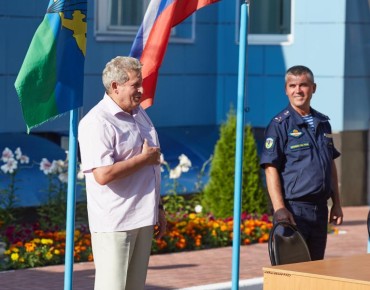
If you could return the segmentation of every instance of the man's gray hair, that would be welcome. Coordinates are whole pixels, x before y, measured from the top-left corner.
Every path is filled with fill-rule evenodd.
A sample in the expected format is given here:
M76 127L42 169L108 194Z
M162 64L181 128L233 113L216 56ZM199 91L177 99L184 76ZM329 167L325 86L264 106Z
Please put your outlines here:
M117 56L107 63L103 71L102 75L102 79L106 92L109 92L111 84L114 81L120 84L123 84L129 80L128 72L132 72L141 73L142 65L138 59L131 57Z
M311 80L313 84L314 82L314 76L312 72L308 67L301 65L297 65L290 68L286 71L285 78L285 83L287 80L287 76L289 75L300 76L306 74Z

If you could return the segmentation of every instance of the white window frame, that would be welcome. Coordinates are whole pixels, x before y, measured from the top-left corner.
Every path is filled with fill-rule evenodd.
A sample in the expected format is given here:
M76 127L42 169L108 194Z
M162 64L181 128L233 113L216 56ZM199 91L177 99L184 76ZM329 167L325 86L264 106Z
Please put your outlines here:
M248 44L251 45L289 45L293 44L294 40L294 22L295 0L291 0L291 15L290 34L252 34L248 33ZM239 44L240 22L240 7L241 5L240 0L236 0L236 11L235 40L236 44ZM259 1L257 0L250 0L253 1ZM249 9L249 4L248 7Z
M111 0L95 0L94 34L95 40L99 42L133 42L139 28L139 26L110 26L110 20ZM177 36L175 27L172 29L170 41L172 43L188 43L190 44L195 42L196 34L195 30L196 20L196 12L189 17L191 22L190 36ZM150 1L148 0L136 0L139 1Z

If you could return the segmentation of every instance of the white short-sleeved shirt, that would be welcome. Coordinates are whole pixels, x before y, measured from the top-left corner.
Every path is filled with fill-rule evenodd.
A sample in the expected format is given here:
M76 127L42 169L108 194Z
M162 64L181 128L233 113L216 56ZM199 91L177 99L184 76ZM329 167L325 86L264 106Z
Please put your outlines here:
M160 146L155 128L146 113L140 106L130 114L124 111L106 94L103 99L80 121L78 137L80 148L82 168L86 178L87 203L88 207L89 227L92 232L104 232L125 231L156 224L158 215L158 206L160 194L160 165L149 165L126 177L103 186L96 182L92 172L93 168L110 165L118 161L126 160L141 153L144 139L148 140L149 146Z

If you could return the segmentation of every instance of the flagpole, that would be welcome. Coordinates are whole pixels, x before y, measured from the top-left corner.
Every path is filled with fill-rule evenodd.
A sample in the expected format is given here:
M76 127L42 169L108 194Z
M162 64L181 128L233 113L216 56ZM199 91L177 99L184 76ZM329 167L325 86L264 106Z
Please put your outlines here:
M238 82L237 116L236 139L235 168L234 205L233 243L232 264L232 290L239 290L239 276L240 254L240 239L241 209L241 199L243 159L244 127L244 112L245 110L244 105L246 90L245 91L246 77L246 61L247 49L246 51L247 44L248 10L249 0L246 0L241 6L240 29L239 40L239 59Z
M65 260L64 290L72 290L73 284L73 274L74 252L74 237L75 215L76 176L77 160L77 140L78 118L78 109L74 109L70 111L70 121L69 140L68 163L68 180L67 203L66 233Z

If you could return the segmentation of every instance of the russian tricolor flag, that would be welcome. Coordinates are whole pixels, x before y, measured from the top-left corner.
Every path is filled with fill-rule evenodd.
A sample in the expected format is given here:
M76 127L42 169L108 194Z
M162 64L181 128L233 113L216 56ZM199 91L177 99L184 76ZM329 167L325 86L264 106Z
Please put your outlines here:
M143 65L142 73L144 93L142 98L141 107L146 108L152 105L154 97L159 69L163 60L170 36L171 28L180 23L197 10L205 6L220 1L218 0L151 0L144 17L144 19L131 49L130 56L134 57L140 60Z

